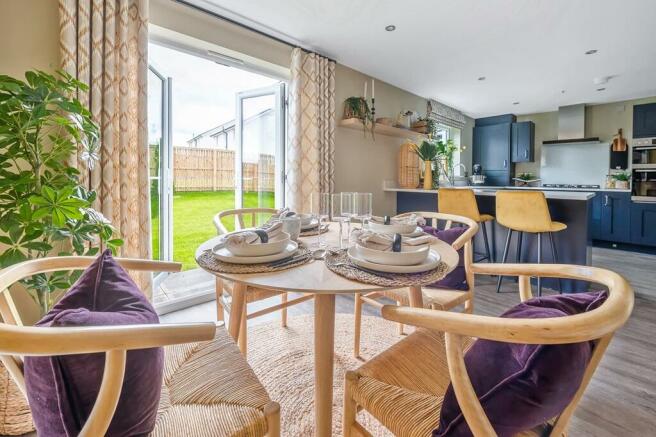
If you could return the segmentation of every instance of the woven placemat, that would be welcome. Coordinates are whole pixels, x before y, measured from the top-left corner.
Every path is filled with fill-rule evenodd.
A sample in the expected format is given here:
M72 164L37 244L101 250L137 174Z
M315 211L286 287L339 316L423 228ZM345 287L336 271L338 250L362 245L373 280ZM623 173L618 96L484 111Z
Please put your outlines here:
M305 264L312 259L311 252L306 246L299 244L297 251L292 255L299 257L297 261L280 266L272 265L275 261L270 263L254 264L237 264L222 261L215 257L211 249L205 250L196 261L199 266L205 270L212 272L237 274L256 273L265 273L285 270Z
M313 228L305 230L306 231L301 231L300 236L301 237L315 236L319 234L318 230L318 226L317 228ZM330 226L329 224L325 224L321 226L321 234L328 232Z
M325 263L328 269L337 274L346 278L360 282L375 285L390 287L398 286L403 287L417 285L427 285L438 281L444 278L448 270L448 266L445 262L441 261L436 268L424 272L416 273L397 273L375 272L363 270L354 264L349 258L347 254L347 250L345 249L329 254L325 259Z

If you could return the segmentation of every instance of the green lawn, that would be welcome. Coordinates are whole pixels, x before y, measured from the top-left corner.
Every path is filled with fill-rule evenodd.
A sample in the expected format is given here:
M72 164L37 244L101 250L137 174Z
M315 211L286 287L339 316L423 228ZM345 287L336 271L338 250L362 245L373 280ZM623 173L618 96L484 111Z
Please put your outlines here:
M198 267L193 259L196 248L203 242L217 234L212 219L215 214L223 210L234 208L234 191L219 191L215 192L176 192L173 196L173 260L182 263L185 270ZM274 192L245 192L244 197L244 207L274 207ZM152 230L152 238L153 254L155 258L159 252L159 211L158 200L157 196L151 196ZM230 220L224 223L229 230L234 229L234 222Z

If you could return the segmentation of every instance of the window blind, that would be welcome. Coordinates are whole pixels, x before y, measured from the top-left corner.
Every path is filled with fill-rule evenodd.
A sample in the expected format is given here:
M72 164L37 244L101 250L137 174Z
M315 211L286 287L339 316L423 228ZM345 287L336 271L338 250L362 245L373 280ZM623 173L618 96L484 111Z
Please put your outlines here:
M461 129L464 127L466 121L463 113L451 107L434 100L430 99L427 104L427 117L434 120L439 124L454 128Z

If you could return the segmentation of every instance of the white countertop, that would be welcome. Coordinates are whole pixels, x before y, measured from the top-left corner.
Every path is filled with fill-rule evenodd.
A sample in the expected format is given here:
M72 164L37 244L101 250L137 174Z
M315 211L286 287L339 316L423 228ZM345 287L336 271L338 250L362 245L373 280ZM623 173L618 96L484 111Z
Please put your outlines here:
M548 188L534 187L516 187L512 186L508 187L502 187L485 186L481 187L453 187L456 188L471 188L476 195L487 196L495 196L497 191L500 190L525 189L542 191L547 199L574 200L587 200L592 198L597 194L593 191L605 191L603 190L598 190L578 191L563 189L557 189L553 190ZM382 188L387 192L402 192L425 193L437 193L439 190L426 190L418 188L414 189L393 187L387 185Z

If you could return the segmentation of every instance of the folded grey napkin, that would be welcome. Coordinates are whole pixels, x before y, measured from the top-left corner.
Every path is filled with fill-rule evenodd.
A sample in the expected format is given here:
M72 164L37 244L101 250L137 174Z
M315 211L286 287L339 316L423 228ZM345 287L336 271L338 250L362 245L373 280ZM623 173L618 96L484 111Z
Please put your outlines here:
M377 233L369 231L359 231L355 231L357 244L370 249L382 251L392 251L394 240L394 235ZM425 234L420 236L411 238L407 237L402 237L401 242L401 246L417 246L433 244L437 239L430 235Z
M249 230L237 232L228 235L225 240L225 247L229 250L235 247L243 247L244 245L257 244L261 244L262 240L257 231L265 232L269 241L282 233L282 222L278 221L264 226L255 230Z

